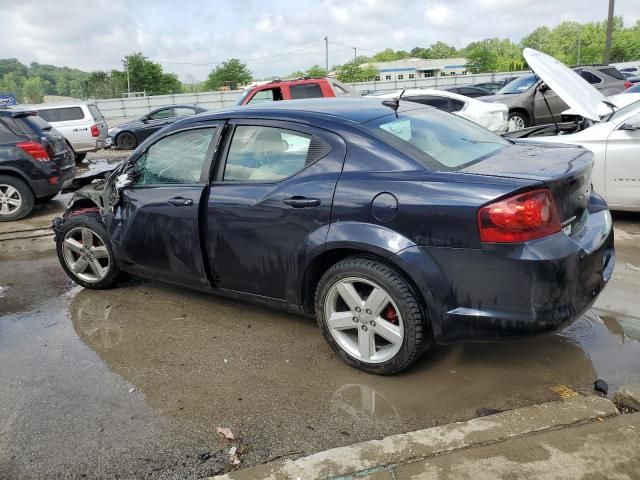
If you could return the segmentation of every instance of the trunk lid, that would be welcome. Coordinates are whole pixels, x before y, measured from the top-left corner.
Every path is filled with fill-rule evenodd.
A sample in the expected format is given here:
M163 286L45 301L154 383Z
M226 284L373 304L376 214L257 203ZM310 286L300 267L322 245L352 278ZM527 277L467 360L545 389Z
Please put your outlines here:
M477 175L525 179L537 183L542 183L551 190L565 232L570 234L578 230L584 218L591 193L591 174L593 166L593 153L581 147L536 143L527 141L503 149L488 158L464 168L459 172Z

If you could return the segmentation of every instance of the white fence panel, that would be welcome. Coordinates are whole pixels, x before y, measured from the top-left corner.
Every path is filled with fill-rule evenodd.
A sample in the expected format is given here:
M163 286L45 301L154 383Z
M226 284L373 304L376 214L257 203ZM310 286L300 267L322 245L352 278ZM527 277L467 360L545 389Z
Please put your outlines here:
M174 104L184 104L197 106L210 110L219 110L233 106L242 92L240 89L235 91L225 91L179 94L117 99L94 100L98 107L112 126L131 119L140 117L159 107ZM348 84L357 92L362 92L368 90L391 90L405 88L436 88L442 86L461 84L471 84L494 81L507 77L522 74L527 72L502 72L471 75L443 76L409 80L393 81L365 82Z

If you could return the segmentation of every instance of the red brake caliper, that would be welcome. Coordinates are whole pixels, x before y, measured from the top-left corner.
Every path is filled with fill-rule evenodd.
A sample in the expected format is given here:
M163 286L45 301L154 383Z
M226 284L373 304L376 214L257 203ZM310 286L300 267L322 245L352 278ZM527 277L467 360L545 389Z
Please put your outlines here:
M394 308L390 303L385 309L383 312L383 318L384 318L391 323L395 325L399 325L397 313Z

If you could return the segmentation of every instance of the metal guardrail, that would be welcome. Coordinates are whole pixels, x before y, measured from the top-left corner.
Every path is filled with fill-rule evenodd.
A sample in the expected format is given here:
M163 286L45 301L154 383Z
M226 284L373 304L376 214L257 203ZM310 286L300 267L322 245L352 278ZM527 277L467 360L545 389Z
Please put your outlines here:
M113 125L120 123L128 119L137 118L146 114L156 108L172 104L185 104L198 106L210 110L219 110L233 106L242 91L237 90L233 91L223 91L153 96L144 97L95 100L96 104L106 119ZM348 84L351 88L358 92L369 90L388 90L406 88L436 88L442 86L461 84L473 84L494 81L510 76L526 73L527 72L503 72L499 73L492 73L469 75L444 76L406 80L364 82Z

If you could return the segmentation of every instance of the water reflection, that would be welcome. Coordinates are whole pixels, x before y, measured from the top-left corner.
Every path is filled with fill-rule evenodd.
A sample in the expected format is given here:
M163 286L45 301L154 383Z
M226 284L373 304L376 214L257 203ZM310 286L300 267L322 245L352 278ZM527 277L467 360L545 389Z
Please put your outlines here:
M559 334L518 341L436 347L404 374L390 378L366 374L346 366L329 349L312 320L153 283L131 285L110 291L79 291L72 305L71 317L76 333L114 371L136 386L149 404L174 417L188 417L213 428L218 424L235 425L257 434L269 424L284 436L305 438L300 425L309 425L318 437L335 435L336 430L348 432L352 441L469 418L488 411L502 410L558 398L552 389L562 384L588 394L596 377L605 379L611 387L640 379L640 343L628 337L622 325L613 316L602 319L591 312Z

